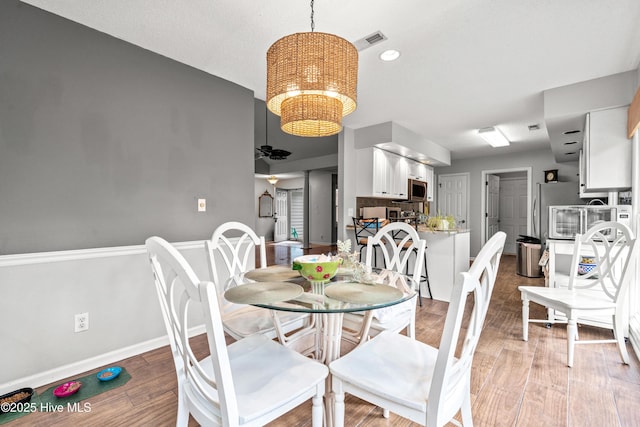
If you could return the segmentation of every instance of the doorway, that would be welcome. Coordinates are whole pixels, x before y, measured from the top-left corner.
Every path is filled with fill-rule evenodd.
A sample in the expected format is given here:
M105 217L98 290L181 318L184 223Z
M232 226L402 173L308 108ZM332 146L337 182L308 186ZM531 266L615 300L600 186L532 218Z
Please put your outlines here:
M493 170L482 171L482 178L485 184L482 190L481 202L482 208L481 233L483 245L496 231L504 231L507 235L504 250L504 254L516 254L516 239L521 235L530 235L531 213L531 168L529 168Z

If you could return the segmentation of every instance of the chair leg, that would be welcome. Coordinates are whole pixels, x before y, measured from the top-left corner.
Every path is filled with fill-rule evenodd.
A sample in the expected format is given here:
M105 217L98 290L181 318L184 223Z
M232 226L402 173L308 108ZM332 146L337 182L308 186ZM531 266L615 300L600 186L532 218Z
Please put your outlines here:
M323 427L323 401L324 387L318 387L317 392L312 398L312 427Z
M332 387L334 394L334 427L344 427L344 415L345 411L344 400L344 393L341 380L333 376L332 383ZM331 410L330 408L327 410Z
M383 408L383 417L386 419L388 419L390 415L389 409Z
M430 288L430 284L427 265L427 259L426 252L425 250L424 259L424 264L425 280L427 284L427 289L429 293L429 298L432 299L433 299L432 292Z
M614 329L613 327L614 336L617 342L619 352L624 364L629 364L629 356L627 350L623 332L623 326L621 316L613 315L613 321Z
M470 391L466 391L460 410L461 414L462 425L465 427L473 426L471 407L470 398Z
M522 302L522 319L523 325L522 323L523 331L523 339L524 341L528 341L528 335L529 313L529 300L525 297L523 297Z
M577 320L574 316L569 316L567 327L567 364L570 368L573 366L574 354L575 343L577 334Z

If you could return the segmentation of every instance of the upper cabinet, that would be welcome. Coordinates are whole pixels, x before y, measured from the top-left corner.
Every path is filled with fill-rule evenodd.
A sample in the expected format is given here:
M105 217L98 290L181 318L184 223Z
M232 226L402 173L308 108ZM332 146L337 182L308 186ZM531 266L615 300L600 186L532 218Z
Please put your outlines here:
M427 183L427 201L430 202L434 201L434 189L435 185L434 178L434 171L433 167L425 165L426 169L426 176L425 180Z
M627 107L622 107L590 112L586 116L584 137L580 168L581 195L592 198L591 193L601 191L617 191L631 188L631 142L626 138Z
M429 201L433 201L433 168L402 156L373 147L357 150L357 173L356 191L358 196L367 196L389 198L402 200L408 198L408 178L427 181L427 197Z
M358 170L356 190L358 196L368 196L399 199L407 199L407 191L408 165L405 158L377 148L372 147L359 150L357 154L357 166Z
M427 165L419 162L410 160L409 163L409 178L424 181L426 181L427 177Z

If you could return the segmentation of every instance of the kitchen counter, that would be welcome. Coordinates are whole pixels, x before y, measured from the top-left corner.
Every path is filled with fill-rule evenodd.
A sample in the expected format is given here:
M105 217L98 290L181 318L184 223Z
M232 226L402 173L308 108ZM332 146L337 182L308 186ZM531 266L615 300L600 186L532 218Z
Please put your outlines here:
M421 223L417 229L420 237L426 241L426 254L430 288L434 299L444 301L450 301L450 296L453 285L461 272L468 271L470 263L470 229L433 230ZM352 241L352 248L358 252L359 248L355 243L354 226L351 224L346 226L347 235ZM425 298L429 296L426 282L421 282L421 293ZM363 252L363 263L365 250ZM379 262L381 257L377 257Z

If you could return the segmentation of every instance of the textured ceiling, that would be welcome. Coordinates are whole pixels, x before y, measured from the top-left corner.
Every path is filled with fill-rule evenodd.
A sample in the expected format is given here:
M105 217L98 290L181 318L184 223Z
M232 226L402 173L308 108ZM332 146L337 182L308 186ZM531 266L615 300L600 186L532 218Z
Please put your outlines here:
M393 121L451 150L453 159L492 153L516 152L549 145L544 119L542 91L561 86L636 69L640 58L640 0L540 0L525 2L509 0L317 0L315 4L315 30L339 35L353 42L379 30L389 39L360 52L357 110L343 121L345 125L355 129L388 121ZM265 99L265 52L273 42L287 34L310 30L310 10L308 1L292 0L251 1L247 0L24 0L25 2L251 89L259 99ZM476 134L477 128L498 125L513 143L509 148L491 149ZM378 59L378 54L389 47L402 53L397 61L387 64ZM539 123L541 130L530 132L527 125Z

